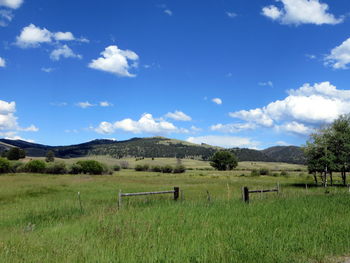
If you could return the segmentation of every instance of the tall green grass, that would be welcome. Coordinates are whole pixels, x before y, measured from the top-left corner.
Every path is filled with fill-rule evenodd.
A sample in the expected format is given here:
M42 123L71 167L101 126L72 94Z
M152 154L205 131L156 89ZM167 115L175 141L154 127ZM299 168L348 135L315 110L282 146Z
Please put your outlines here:
M310 187L306 190L303 186L305 182L310 183L309 178L298 176L288 178L274 177L242 177L220 173L173 175L159 175L155 173L148 173L127 171L108 176L74 176L28 175L0 176L0 262L326 262L350 252L350 195L346 188L330 188L327 195L323 188ZM171 195L124 198L122 210L116 208L118 190L125 192L167 190L178 185L184 192L184 200L173 201ZM278 195L274 193L252 195L250 205L242 203L240 188L245 185L251 188L273 188L278 181L283 191ZM83 210L81 212L77 194L78 190L81 194ZM211 196L211 202L207 201L207 189Z

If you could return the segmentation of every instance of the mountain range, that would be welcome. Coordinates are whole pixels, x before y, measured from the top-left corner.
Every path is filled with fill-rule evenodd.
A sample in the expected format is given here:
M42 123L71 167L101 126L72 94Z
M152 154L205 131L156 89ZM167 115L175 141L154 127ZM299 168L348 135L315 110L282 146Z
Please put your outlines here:
M24 149L29 157L45 157L48 151L53 151L56 157L63 158L69 158L82 157L92 155L108 155L116 158L131 157L143 157L147 158L158 157L156 158L165 157L188 158L207 160L217 151L223 148L213 146L205 144L195 144L179 140L160 137L151 137L147 138L134 138L127 140L119 141L100 139L80 144L65 146L50 146L18 140L0 139L0 153L7 150L12 147L18 147ZM243 148L235 148L227 149L235 154L239 161L254 161L277 162L282 162L300 164L305 163L305 157L301 147L293 146L276 146L262 150L258 150Z

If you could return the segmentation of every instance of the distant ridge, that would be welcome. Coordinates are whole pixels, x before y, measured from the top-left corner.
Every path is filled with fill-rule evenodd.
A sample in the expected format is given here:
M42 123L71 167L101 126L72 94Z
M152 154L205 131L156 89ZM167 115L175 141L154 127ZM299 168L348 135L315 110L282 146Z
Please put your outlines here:
M12 147L20 147L26 151L28 156L35 157L44 157L49 150L54 152L56 157L65 158L69 158L82 157L92 155L108 155L116 158L131 157L143 157L147 158L158 157L156 158L165 157L190 158L208 160L217 150L224 149L219 147L213 146L206 144L195 144L180 140L161 137L151 137L147 138L132 138L128 140L118 141L103 139L98 139L79 144L66 146L51 146L39 144L18 140L0 139L0 153ZM301 164L305 163L305 157L301 148L296 146L276 146L262 150L258 150L243 148L236 148L226 149L236 154L239 161L285 162L290 163Z

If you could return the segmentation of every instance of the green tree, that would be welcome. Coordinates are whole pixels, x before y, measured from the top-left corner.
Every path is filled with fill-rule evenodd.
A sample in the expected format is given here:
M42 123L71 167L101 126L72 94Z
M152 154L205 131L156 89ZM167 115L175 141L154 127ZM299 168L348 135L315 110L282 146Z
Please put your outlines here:
M48 162L54 162L55 158L54 152L51 150L49 150L46 155L45 161Z
M238 164L236 156L232 153L227 151L219 151L215 153L211 159L210 165L216 169L219 170L223 171L226 170L231 170L237 166Z
M26 154L24 150L17 147L12 147L14 148L9 149L7 153L7 156L6 156L8 160L17 160L25 158Z

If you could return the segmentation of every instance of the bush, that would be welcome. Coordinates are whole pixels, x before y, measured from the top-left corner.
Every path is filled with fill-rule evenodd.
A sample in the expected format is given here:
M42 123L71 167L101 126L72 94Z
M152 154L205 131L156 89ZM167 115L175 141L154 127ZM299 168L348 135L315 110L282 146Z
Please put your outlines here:
M10 162L10 172L15 173L25 172L24 171L24 166L25 166L23 162L17 161L14 161Z
M95 160L84 160L82 161L78 161L76 164L80 165L82 169L82 173L87 174L96 175L100 175L105 172L105 169L101 163Z
M260 174L258 170L257 169L253 169L251 172L251 176L259 176Z
M149 165L147 164L142 164L144 165L139 164L135 166L135 171L148 171L149 169Z
M283 176L288 176L288 175L287 171L283 170L284 171L281 171L280 175Z
M129 163L126 161L120 161L120 167L123 169L128 169L129 167Z
M151 167L151 171L154 172L162 172L162 168L160 167L161 166L155 165Z
M32 160L25 164L24 169L25 172L34 173L44 173L46 168L46 163L44 161L40 160Z
M113 171L120 171L121 167L119 165L115 165L111 168L113 168Z
M81 174L83 171L83 169L81 165L77 163L73 163L75 164L72 164L69 170L69 173L72 174Z
M166 166L162 166L161 169L163 173L172 173L173 169L174 168L170 165L164 165Z
M48 162L54 162L55 158L54 152L50 150L49 150L46 155L45 161Z
M48 165L46 169L46 173L53 174L63 174L67 173L67 171L66 164L63 162L53 162Z
M175 167L173 171L175 173L184 173L186 171L186 167L183 165L180 164L176 166Z
M269 169L265 168L260 168L259 173L261 175L269 175L270 173Z
M6 173L10 172L10 162L4 158L0 158L0 173Z

